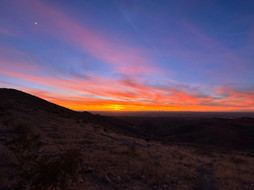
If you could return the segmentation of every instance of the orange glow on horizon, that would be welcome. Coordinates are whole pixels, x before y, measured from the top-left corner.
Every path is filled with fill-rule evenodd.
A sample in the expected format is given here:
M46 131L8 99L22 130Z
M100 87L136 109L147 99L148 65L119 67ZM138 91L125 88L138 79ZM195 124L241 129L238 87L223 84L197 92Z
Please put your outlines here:
M168 106L162 105L148 105L128 104L121 105L119 104L111 104L105 103L91 104L81 105L83 104L78 104L72 103L74 104L68 103L68 104L53 102L67 108L77 111L190 111L211 112L233 112L244 111L242 112L249 111L253 111L254 107L253 107L246 109L241 109L231 106L233 107L213 106L205 106L199 105L195 106L177 105Z
M189 89L180 89L174 88L156 87L142 84L137 81L117 81L99 78L97 77L95 82L83 79L79 81L63 79L57 79L45 77L41 77L2 70L0 68L0 73L30 82L36 82L41 85L47 85L53 88L60 89L62 91L49 91L34 89L20 88L24 91L54 103L73 110L82 111L206 111L254 111L254 93L251 91L238 90L222 87L210 91L210 95L203 96L198 94L198 91L193 91Z
M165 9L164 5L155 17L148 14L139 14L140 18L135 14L117 4L102 12L111 15L107 17L93 15L98 11L82 11L78 2L71 5L54 3L47 1L28 1L12 0L2 4L9 8L3 9L4 26L0 24L0 88L13 88L29 93L53 103L78 111L233 111L254 111L254 83L253 76L254 66L252 62L253 49L251 43L253 39L251 27L242 27L241 22L236 22L233 28L238 28L241 35L237 35L237 38L229 37L226 30L216 31L213 35L208 28L201 24L206 22L195 21L196 17L184 19L185 15L179 21L172 11L166 11L163 17ZM128 14L147 23L145 31L139 29L141 22L133 24L131 20L124 18ZM144 7L137 3L138 10L144 13L146 8L150 11L154 8L150 5ZM24 19L15 21L17 27L13 27L13 22L9 22L13 15ZM113 19L118 13L121 19L114 23L106 19ZM217 20L210 19L206 24L213 26L217 24ZM100 10L96 3L88 3L87 6L95 6L93 10ZM251 18L243 21L251 25ZM99 23L113 23L107 27ZM71 14L73 10L80 11L75 15ZM30 20L33 16L37 20ZM126 31L124 27L130 27ZM7 43L10 39L13 43ZM231 18L232 15L224 18ZM199 14L203 14L203 9Z
M147 102L138 100L134 101L127 101L105 100L97 98L90 98L75 96L63 96L55 94L46 93L43 91L30 91L30 93L35 95L48 101L70 109L77 111L189 111L212 112L252 112L254 109L252 94L245 95L239 92L232 92L232 97L224 99L219 102L209 105L205 104L206 102L213 101L211 98L204 99L204 102L197 98L186 98L188 101L183 104L179 101L184 101L183 95L177 98L177 97L172 98L172 104L166 104L167 98L162 95L159 97L155 97L156 101ZM242 100L244 101L236 101L239 93L244 97L250 97ZM249 106L245 106L248 102Z
M121 105L111 105L110 104L109 109L113 109L115 111L119 111L123 109L124 107Z

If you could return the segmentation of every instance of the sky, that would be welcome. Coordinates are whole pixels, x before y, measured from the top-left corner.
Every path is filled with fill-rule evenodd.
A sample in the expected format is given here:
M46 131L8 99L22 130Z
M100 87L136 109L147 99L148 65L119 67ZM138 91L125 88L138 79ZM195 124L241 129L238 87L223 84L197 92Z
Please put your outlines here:
M74 110L100 111L254 111L254 0L155 0L35 0L0 0L0 87L7 88L13 88L21 90Z

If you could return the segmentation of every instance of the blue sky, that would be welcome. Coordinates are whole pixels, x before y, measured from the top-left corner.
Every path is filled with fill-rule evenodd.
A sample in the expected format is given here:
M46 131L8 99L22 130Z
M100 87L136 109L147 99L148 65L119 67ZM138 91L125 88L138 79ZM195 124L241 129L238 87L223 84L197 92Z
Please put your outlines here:
M180 110L203 111L253 111L254 105L254 23L254 2L250 0L242 1L211 1L193 0L189 1L143 0L72 1L54 0L15 0L11 1L3 0L0 3L0 83L1 87L16 88L26 91L64 106L78 110Z

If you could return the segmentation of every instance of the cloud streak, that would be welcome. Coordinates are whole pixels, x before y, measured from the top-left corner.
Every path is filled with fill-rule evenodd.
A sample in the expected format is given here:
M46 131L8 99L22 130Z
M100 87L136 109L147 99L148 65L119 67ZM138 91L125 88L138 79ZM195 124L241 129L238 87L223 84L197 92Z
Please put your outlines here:
M109 110L111 105L123 105L125 110L173 110L184 109L189 110L202 111L212 110L223 111L231 111L242 110L247 111L253 109L254 105L254 91L239 91L232 89L221 88L217 89L213 92L214 96L197 96L198 92L193 93L193 89L177 89L160 88L128 81L116 81L108 79L104 79L104 82L96 82L88 80L80 79L78 81L74 80L67 80L34 76L22 74L1 70L0 73L14 77L23 80L37 84L48 86L58 90L54 92L39 90L28 90L36 95L58 104L69 107L69 108L82 110L89 109L93 110L101 108ZM68 92L72 92L72 94L62 95L61 91Z
M253 89L248 88L254 81L246 81L244 74L236 71L245 71L248 66L243 58L235 54L233 50L219 40L210 36L200 27L193 24L186 19L171 19L170 23L153 14L143 25L136 25L143 22L135 22L135 26L139 30L139 37L118 28L114 30L109 26L108 30L98 28L85 22L82 18L90 13L70 14L66 6L49 1L16 0L6 3L14 9L15 15L24 16L23 25L17 33L5 29L0 24L0 42L4 42L0 47L0 84L6 87L16 85L21 89L32 93L55 103L77 110L114 110L116 106L124 110L169 110L214 111L254 111L254 95ZM238 83L234 86L224 86L229 81ZM93 15L90 20L106 21ZM86 64L95 65L93 69L86 68ZM126 19L131 24L129 18L120 16L126 24ZM152 40L147 37L146 32L151 35ZM140 37L144 40L144 44L140 43ZM9 40L10 35L16 39ZM145 10L140 16L146 15ZM39 22L35 26L34 21ZM158 47L155 52L154 46ZM156 23L158 20L162 25ZM21 7L17 10L13 8ZM25 20L30 20L26 24ZM145 36L140 36L143 32Z
M156 67L152 65L156 63L153 63L147 56L148 50L137 47L129 47L124 45L124 40L117 43L109 40L111 40L113 36L104 36L98 33L99 32L88 27L83 23L75 20L66 14L59 10L41 1L34 1L25 0L21 1L16 1L16 3L25 8L28 12L32 12L36 11L37 16L45 25L42 27L49 28L44 31L50 35L55 37L53 38L59 38L59 40L64 41L78 48L84 52L88 52L94 57L102 61L107 64L118 73L129 75L137 75L144 74L142 75L158 72L163 72L163 70Z

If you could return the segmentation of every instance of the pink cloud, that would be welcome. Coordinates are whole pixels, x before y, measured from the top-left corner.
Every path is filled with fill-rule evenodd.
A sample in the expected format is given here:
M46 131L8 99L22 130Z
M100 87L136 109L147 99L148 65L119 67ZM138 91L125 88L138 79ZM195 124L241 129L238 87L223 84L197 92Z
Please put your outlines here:
M110 41L110 37L106 37L101 35L96 31L88 27L83 23L73 19L69 16L58 9L52 7L44 2L40 1L26 1L16 1L20 6L24 6L29 11L34 11L45 24L45 27L41 28L43 30L47 32L48 34L53 35L63 41L65 41L79 48L84 52L88 52L94 57L103 61L113 67L115 71L124 74L144 74L158 72L166 72L161 69L156 67L147 57L147 50L142 48L134 47L129 47L120 42L116 43Z
M254 90L246 90L248 91L242 90L237 90L224 87L219 87L221 88L216 89L216 93L222 97L221 100L218 100L217 103L226 106L245 107L254 107Z
M40 66L31 61L31 59L29 58L24 54L18 51L12 49L4 48L0 47L0 68L6 70L22 73L35 73L42 70L42 66ZM46 69L45 67L44 70Z
M0 73L19 78L19 79L54 88L54 91L49 91L39 90L23 87L25 90L55 103L58 103L62 105L76 105L80 104L84 105L101 104L118 104L132 106L162 106L170 108L172 106L176 109L182 108L186 110L205 109L216 110L214 109L233 110L251 110L254 106L254 91L242 91L233 89L229 89L222 87L217 89L213 92L217 96L197 96L198 92L192 89L177 89L176 87L171 89L160 87L154 87L129 80L123 81L117 81L109 79L105 79L98 82L83 79L77 80L70 80L42 77L34 76L23 74L2 70L0 70ZM61 89L65 91L64 95L61 93Z

